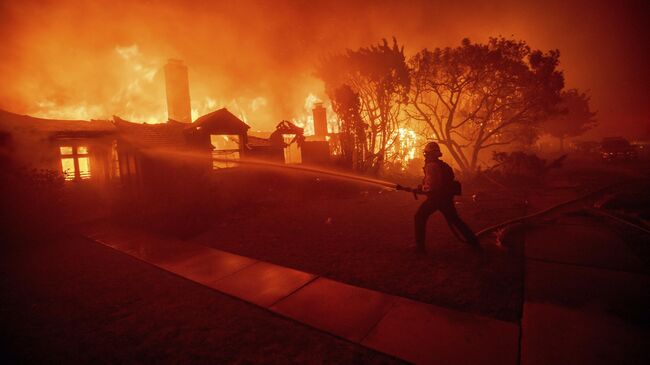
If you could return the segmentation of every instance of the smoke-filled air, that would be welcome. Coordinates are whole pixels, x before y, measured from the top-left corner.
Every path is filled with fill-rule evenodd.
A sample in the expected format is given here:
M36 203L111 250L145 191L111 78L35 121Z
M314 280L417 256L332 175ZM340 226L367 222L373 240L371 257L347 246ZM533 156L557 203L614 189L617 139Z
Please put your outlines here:
M622 126L636 132L646 132L649 109L646 101L650 83L647 57L648 32L642 21L648 7L641 2L556 1L532 3L516 1L483 2L462 0L453 2L421 1L405 3L398 1L361 2L255 1L196 1L189 5L184 1L3 1L0 5L0 32L4 41L0 66L3 87L0 91L0 108L21 114L62 119L109 119L113 114L130 121L154 123L167 121L162 67L169 58L184 60L189 69L192 116L196 118L217 108L226 107L257 130L269 130L282 119L306 123L314 100L327 100L322 80L314 75L320 60L328 55L380 42L384 38L396 37L409 57L422 49L459 45L463 38L484 43L491 36L513 37L527 41L532 48L544 50L559 49L568 87L591 91L593 109L599 112L599 134L614 132Z

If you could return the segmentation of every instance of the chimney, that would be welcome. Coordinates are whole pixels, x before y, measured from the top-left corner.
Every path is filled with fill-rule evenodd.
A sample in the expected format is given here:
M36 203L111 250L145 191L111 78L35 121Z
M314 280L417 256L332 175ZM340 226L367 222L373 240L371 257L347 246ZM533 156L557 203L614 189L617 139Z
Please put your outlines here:
M312 111L313 112L314 132L314 136L320 139L324 140L328 133L327 126L326 108L324 108L322 103L315 103L314 107Z
M168 119L174 120L179 122L188 123L192 123L190 100L188 74L187 66L185 66L181 60L169 59L164 68L165 73L166 89L168 112Z

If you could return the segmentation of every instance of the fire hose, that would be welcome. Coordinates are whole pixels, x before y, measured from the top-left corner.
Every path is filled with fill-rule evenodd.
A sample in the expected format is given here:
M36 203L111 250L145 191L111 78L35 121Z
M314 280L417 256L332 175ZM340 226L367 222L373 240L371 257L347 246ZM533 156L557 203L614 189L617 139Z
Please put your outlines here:
M330 176L336 178L357 181L363 183L382 186L387 188L409 192L411 192L417 201L417 195L426 195L420 188L413 188L402 186L396 183L371 178L362 176L319 168L304 166L289 165L260 160L250 159L239 159L236 164L243 164L265 168L292 170L303 173L311 173ZM560 203L532 214L519 217L488 227L476 233L477 238L478 237L510 225L531 219L537 217L564 206L568 205L604 192L615 187L635 182L640 180L647 181L647 178L638 179L637 178L610 185L589 193L583 196ZM456 229L450 225L452 232L459 240L464 241L459 235ZM215 158L212 160L223 162L234 162L229 159L223 159ZM196 157L194 154L182 153L180 157ZM169 154L171 152L164 150L157 150L158 153L165 153ZM174 152L175 156L180 154Z
M523 222L543 215L574 203L590 198L614 188L631 183L638 180L626 181L609 185L583 195L554 205L531 214L526 215L508 220L498 224L488 227L476 233L477 237L497 230L513 224Z
M410 192L412 193L415 200L418 200L418 194L421 195L426 195L426 193L422 191L421 187L419 186L416 188L414 188L403 186L399 184L395 184L394 189L400 191Z
M530 220L569 205L595 196L606 192L611 189L632 183L637 182L641 180L645 181L648 179L634 179L611 184L578 197L556 204L552 206L533 213L508 220L488 227L477 232L475 236L480 237L510 225ZM405 187L395 183L395 189L413 193L414 198L417 200L417 195L425 195L425 194L420 187L416 188ZM448 224L454 236L462 242L466 242L461 236L455 227L448 223ZM630 225L647 233L649 233L645 228L625 222L628 225ZM619 218L614 218L611 214L606 214L611 218L618 220L623 220Z

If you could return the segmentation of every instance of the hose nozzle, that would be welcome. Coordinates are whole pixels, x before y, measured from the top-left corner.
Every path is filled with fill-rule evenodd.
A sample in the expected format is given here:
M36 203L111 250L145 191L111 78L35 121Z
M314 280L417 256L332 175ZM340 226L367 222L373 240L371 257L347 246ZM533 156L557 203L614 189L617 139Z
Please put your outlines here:
M399 184L395 184L395 189L398 190L409 192L411 192L412 193L415 200L418 200L417 193L418 195L419 189L415 189L410 187L402 186Z

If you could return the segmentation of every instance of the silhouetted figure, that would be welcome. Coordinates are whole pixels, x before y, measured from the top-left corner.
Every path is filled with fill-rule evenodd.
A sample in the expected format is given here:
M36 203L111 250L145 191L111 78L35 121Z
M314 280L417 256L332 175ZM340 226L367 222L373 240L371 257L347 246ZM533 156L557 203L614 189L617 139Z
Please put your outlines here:
M442 213L451 229L461 234L467 243L478 247L479 243L478 239L466 223L461 220L456 210L453 199L454 195L460 194L460 184L454 180L454 174L452 168L443 161L439 159L442 155L438 143L431 142L426 145L424 153L425 157L424 176L422 185L416 192L424 194L428 197L420 206L415 215L415 246L417 251L423 253L426 251L425 245L426 229L426 224L429 216L438 210Z

